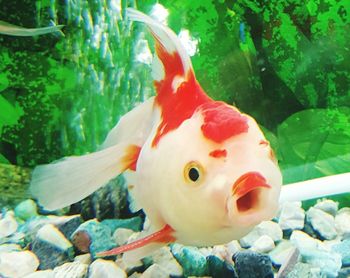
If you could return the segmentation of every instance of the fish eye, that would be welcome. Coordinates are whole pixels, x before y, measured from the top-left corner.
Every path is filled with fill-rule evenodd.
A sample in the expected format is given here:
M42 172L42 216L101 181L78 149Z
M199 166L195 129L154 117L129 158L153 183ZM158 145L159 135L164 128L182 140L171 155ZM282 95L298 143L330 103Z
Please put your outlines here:
M192 161L188 163L187 163L184 169L184 177L186 182L191 183L196 183L200 181L201 180L204 173L203 167L197 162L193 161Z

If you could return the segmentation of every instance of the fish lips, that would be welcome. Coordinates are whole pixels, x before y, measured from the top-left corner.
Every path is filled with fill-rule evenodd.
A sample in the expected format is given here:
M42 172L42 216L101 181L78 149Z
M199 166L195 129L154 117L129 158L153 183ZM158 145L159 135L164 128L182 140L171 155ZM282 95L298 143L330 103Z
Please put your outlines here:
M235 182L232 187L232 195L236 200L236 204L238 212L246 212L250 211L255 208L258 208L260 204L260 198L261 188L271 189L271 186L267 182L263 175L258 172L251 171L253 172L248 172L239 177Z

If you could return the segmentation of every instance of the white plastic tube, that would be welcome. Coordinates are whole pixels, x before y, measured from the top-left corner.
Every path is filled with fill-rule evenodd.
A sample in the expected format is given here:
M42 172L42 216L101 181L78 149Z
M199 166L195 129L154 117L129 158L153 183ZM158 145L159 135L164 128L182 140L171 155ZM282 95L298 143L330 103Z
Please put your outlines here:
M350 192L350 173L347 173L330 176L309 180L286 185L282 186L280 198L280 203L291 201L302 201L334 195L346 193Z

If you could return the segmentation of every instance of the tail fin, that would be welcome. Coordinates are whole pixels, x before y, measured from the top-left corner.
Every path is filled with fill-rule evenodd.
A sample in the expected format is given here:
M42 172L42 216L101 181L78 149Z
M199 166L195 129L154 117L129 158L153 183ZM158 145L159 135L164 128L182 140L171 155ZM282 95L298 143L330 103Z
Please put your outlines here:
M127 16L130 20L145 23L149 28L156 41L156 50L158 59L154 59L153 70L153 76L156 81L160 81L166 79L173 79L176 77L185 79L188 74L193 71L191 61L189 56L176 35L171 29L152 19L148 16L132 8L127 8Z
M127 169L134 167L137 160L140 148L134 145L121 143L97 152L77 157L69 157L52 164L38 166L34 169L30 186L30 190L33 196L38 199L39 203L49 210L53 210L61 208L77 202L86 197L108 182L111 179L115 177Z
M11 24L3 21L0 21L0 34L3 34L13 36L34 36L46 34L56 32L61 30L63 26L63 25L52 26L39 28L26 28L14 25Z

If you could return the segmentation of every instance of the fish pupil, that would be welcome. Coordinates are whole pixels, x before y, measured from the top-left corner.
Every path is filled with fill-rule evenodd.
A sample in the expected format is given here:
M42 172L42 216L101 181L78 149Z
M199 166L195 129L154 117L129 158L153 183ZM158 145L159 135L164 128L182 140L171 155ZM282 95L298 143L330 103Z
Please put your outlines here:
M190 180L194 182L198 180L199 178L199 173L198 169L194 168L190 168L189 172L189 176Z

